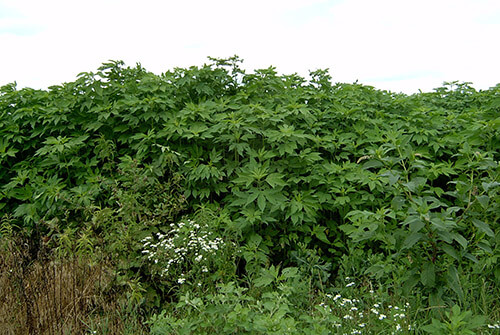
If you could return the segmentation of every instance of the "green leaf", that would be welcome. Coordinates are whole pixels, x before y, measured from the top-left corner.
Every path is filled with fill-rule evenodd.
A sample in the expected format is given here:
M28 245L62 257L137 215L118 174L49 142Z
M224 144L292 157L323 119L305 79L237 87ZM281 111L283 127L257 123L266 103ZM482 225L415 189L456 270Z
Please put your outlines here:
M491 188L494 188L500 186L500 182L494 182L488 183L484 182L483 181L482 186L487 193Z
M267 275L261 275L260 277L256 278L253 282L256 287L265 287L270 285L274 280L275 279L271 276Z
M405 203L406 203L406 199L404 197L400 196L396 196L392 199L391 203L392 207L396 210L398 210L402 209Z
M261 211L265 211L264 210L266 206L266 199L264 195L264 194L260 193L257 199L257 202L258 206Z
M491 237L495 237L495 234L488 224L480 220L473 218L472 221L475 227L480 231Z
M477 195L476 198L483 208L486 209L488 206L490 200L489 196L485 195Z
M479 263L479 261L474 255L470 253L467 253L463 256L466 258L477 264Z
M418 242L424 237L424 235L420 233L411 233L405 240L403 243L403 248L410 248Z
M441 245L441 249L448 255L455 259L455 260L459 261L459 253L450 245L445 243Z
M253 202L257 199L260 194L260 192L259 190L255 188L251 188L247 193L243 192L239 192L237 193L241 198L245 200L243 204L246 206ZM245 199L245 195L247 196L246 199Z
M468 241L461 235L457 233L452 233L453 239L459 243L463 248L464 249L466 249L468 245Z
M467 328L470 329L475 329L484 326L486 322L486 317L482 315L476 315L472 317L467 321Z
M330 242L327 237L325 233L326 227L317 225L313 227L313 234L320 240L325 243L327 243L329 244Z
M396 171L392 171L392 170L382 174L388 177L389 182L389 186L393 186L399 179L400 177L400 173Z
M282 270L282 272L281 277L282 275L283 279L288 279L296 277L298 273L298 268L296 267L288 267Z
M403 225L408 225L411 232L414 233L418 232L419 231L424 227L425 227L425 224L419 216L409 216L403 223Z
M423 269L421 273L421 281L424 286L429 287L434 287L436 275L435 274L435 268L433 263L432 262L428 262L424 264Z
M268 286L272 283L278 278L279 274L279 266L275 267L276 266L272 265L267 269L263 268L260 272L260 276L256 278L253 282L253 284L257 287L263 287Z
M464 294L460 280L458 271L456 267L452 265L451 265L448 269L445 276L447 283L448 287L449 287L456 293L460 300L462 302L464 298Z
M384 166L382 162L381 161L372 159L368 161L363 164L363 169L376 168L382 167Z
M432 319L431 324L425 325L420 328L425 331L434 335L445 335L446 327L447 326L436 319Z
M285 183L282 178L283 176L277 173L270 173L266 178L266 182L273 188L277 186L284 186L285 184Z
M285 208L287 199L282 192L278 189L268 189L263 192L268 202L272 206L272 210L277 209L283 210Z
M477 244L478 248L479 248L490 254L493 254L493 251L488 241L484 240L482 241L481 241Z
M420 279L420 275L419 277L418 274L414 273L409 277L404 280L403 286L402 288L405 295L408 295L412 293L414 288L417 285Z
M402 184L407 187L410 192L415 193L421 188L424 186L427 180L426 178L422 177L415 177L410 181L406 183Z
M30 199L33 195L33 190L31 186L27 185L27 186L15 188L7 192L8 196L12 197L16 199L24 201Z
M438 230L437 233L440 239L445 242L449 244L451 244L453 241L453 234L448 231Z

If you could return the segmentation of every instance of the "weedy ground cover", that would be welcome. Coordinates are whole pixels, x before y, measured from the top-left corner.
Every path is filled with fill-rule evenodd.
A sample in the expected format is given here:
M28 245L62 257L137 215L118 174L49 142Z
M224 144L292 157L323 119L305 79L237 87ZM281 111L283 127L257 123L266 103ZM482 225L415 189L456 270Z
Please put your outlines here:
M496 332L500 313L499 299L500 181L500 86L478 92L467 83L450 82L432 92L409 95L392 93L357 84L334 83L326 70L311 72L309 80L296 75L279 75L273 67L247 74L239 67L241 60L236 58L216 59L201 67L178 68L156 76L140 66L126 68L122 62L106 62L95 72L81 73L75 81L44 90L18 89L14 83L0 87L0 213L2 217L3 267L18 274L14 277L2 276L8 301L31 302L6 318L14 322L34 315L39 298L24 295L48 269L79 284L65 289L55 276L43 292L71 290L72 294L90 296L61 326L106 333L120 332L269 333L423 332L438 333ZM105 291L86 285L100 275L108 279ZM22 250L21 268L11 267L18 251ZM38 325L47 312L36 312ZM117 324L120 318L135 322Z

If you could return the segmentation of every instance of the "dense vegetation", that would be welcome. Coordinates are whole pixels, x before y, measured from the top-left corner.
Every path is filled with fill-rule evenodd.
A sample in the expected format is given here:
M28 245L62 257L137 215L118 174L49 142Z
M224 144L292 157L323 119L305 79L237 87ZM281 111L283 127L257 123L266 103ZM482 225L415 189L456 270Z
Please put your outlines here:
M308 80L296 75L278 75L273 67L247 74L239 68L240 60L236 57L224 60L212 59L210 65L173 70L158 76L139 66L126 68L122 62L105 63L96 73L81 73L75 81L44 90L18 89L14 83L0 88L0 203L2 250L1 264L4 301L11 301L8 312L3 310L3 327L13 333L71 331L75 332L181 334L268 334L405 333L462 334L498 331L500 316L500 85L478 92L467 83L447 83L433 92L408 95L392 93L357 84L334 84L326 70L311 72Z

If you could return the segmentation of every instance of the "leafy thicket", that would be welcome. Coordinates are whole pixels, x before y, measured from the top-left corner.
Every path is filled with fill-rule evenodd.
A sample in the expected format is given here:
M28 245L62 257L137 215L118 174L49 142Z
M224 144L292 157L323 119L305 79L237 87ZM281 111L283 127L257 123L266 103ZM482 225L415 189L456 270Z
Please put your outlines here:
M51 236L66 229L107 232L105 223L111 221L123 228L117 232L108 232L110 242L121 241L120 248L140 254L140 241L151 232L168 232L170 225L184 215L193 215L202 205L217 209L227 216L220 228L238 232L242 248L238 273L252 277L269 264L290 266L308 263L303 256L312 250L330 267L322 267L326 278L337 273L365 275L391 286L396 293L409 295L417 287L435 305L446 299L465 302L468 293L479 288L466 286L482 275L485 289L498 294L500 243L500 85L481 92L464 83L449 83L433 92L412 95L396 94L357 84L334 84L326 71L311 72L308 80L296 75L278 75L273 67L247 74L239 68L240 60L236 57L227 60L211 59L212 64L153 75L139 65L131 69L120 62L105 63L96 73L81 73L76 81L42 90L18 89L12 83L0 89L0 213L32 236ZM128 267L141 267L128 258ZM40 247L33 242L34 253Z

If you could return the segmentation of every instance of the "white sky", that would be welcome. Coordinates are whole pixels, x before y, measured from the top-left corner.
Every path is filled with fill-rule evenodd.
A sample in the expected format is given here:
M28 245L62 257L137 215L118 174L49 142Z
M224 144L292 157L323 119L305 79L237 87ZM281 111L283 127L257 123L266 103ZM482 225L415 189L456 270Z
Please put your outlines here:
M122 60L132 67L139 61L147 70L159 74L175 67L187 67L208 62L207 57L229 57L235 54L244 59L243 67L249 72L254 69L276 66L279 73L307 75L309 70L329 68L334 82L358 82L382 89L408 93L431 90L442 85L443 81L470 81L478 89L486 89L500 82L500 0L254 0L250 1L228 0L178 0L174 1L132 0L0 0L0 86L17 80L19 87L45 88L51 85L75 80L78 73L94 71L104 62L110 60Z

